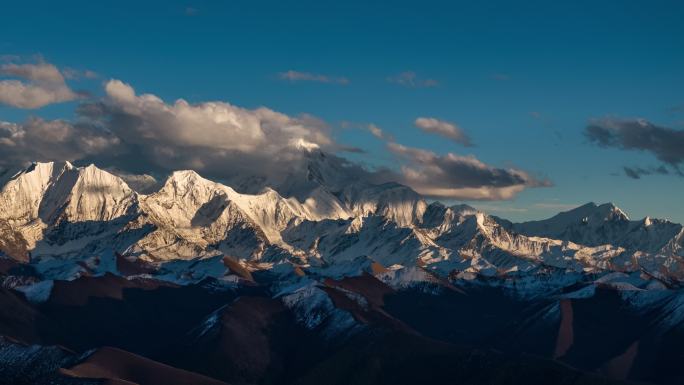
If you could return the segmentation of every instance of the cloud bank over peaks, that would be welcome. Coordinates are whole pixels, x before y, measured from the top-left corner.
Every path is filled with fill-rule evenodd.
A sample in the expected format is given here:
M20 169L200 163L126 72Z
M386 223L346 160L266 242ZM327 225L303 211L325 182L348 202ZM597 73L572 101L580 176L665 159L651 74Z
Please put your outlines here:
M117 168L131 172L161 172L182 169L194 169L214 178L229 179L244 175L251 175L260 179L277 180L282 179L293 170L303 165L305 153L314 150L335 152L338 147L331 138L331 129L325 122L310 115L289 116L264 107L251 110L220 101L191 104L181 98L170 104L151 94L137 94L133 87L119 80L109 80L105 86L105 97L101 101L83 104L79 109L79 115L119 138L121 143L116 150L90 161L100 161Z
M169 103L152 94L139 93L130 85L112 78L105 85L103 98L82 103L77 110L78 118L73 122L32 118L23 123L0 122L0 166L5 169L32 161L67 160L79 163L94 163L123 177L136 189L150 192L170 171L188 169L195 170L208 178L223 182L240 191L254 193L265 187L273 187L284 195L305 199L321 184L334 193L354 184L402 183L429 197L474 200L493 200L510 199L525 188L546 186L549 182L537 180L522 170L498 168L485 164L473 156L441 155L425 150L401 145L376 125L367 126L371 133L386 143L386 149L398 160L396 169L367 167L336 154L353 150L333 140L332 128L322 120L307 114L291 116L267 108L245 109L226 102L216 101L192 104L182 99ZM428 120L426 127L453 135L456 131L442 121L436 121L438 129Z
M22 165L32 161L74 161L90 156L95 156L107 152L121 144L119 138L104 130L85 122L73 123L62 120L47 121L40 118L29 118L26 122L20 123L0 122L0 166L7 167Z

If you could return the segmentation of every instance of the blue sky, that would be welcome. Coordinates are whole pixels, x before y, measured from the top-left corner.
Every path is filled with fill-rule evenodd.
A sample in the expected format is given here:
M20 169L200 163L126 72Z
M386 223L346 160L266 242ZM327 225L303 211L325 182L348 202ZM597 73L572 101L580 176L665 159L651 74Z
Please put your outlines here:
M196 1L13 2L3 5L3 22L0 26L0 53L30 61L37 55L61 69L92 70L100 76L92 79L68 80L71 88L103 96L103 84L109 79L121 79L140 93L153 93L168 102L181 98L193 103L220 99L245 108L266 107L293 116L304 113L314 115L334 127L332 135L337 143L365 149L365 154L340 154L363 164L395 167L396 157L385 149L386 143L356 126L375 124L400 143L442 154L473 155L488 165L521 169L540 180L549 179L554 186L526 188L510 200L468 202L489 212L515 220L537 219L588 201L616 203L635 219L648 215L684 222L684 178L674 173L628 178L622 167L656 168L664 164L653 151L599 146L586 137L585 128L592 119L642 119L677 132L684 128L684 3L676 1L468 2L447 1L395 2L344 1L251 1ZM0 121L21 122L34 115L47 119L73 119L78 100L31 109L0 106ZM418 130L413 123L417 117L432 117L458 125L474 141L472 148ZM288 71L326 76L330 81L286 81L278 75ZM416 75L413 87L393 81L408 71Z

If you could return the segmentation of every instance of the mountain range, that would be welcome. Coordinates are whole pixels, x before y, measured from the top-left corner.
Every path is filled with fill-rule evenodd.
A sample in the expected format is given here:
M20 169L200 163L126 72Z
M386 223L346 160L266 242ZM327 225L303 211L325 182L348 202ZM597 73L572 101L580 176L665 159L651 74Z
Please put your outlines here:
M616 205L589 203L544 220L516 224L462 204L450 206L428 200L402 184L339 183L335 177L344 167L315 149L308 152L306 180L285 179L284 183L248 179L219 182L206 179L193 171L176 171L154 188L140 188L125 176L91 166L77 167L68 162L35 163L13 175L0 176L0 352L0 376L11 383L211 384L228 383L300 384L317 383L447 383L456 376L465 384L503 384L522 377L526 383L602 384L638 381L662 384L683 383L684 330L684 231L681 224L649 217L633 221Z

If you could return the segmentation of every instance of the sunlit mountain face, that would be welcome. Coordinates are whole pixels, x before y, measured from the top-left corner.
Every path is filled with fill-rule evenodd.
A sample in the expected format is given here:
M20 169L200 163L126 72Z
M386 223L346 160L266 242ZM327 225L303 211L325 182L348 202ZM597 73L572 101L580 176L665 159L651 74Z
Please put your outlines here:
M684 384L684 109L684 5L676 2L476 2L427 0L419 2L196 0L89 2L77 0L67 4L44 1L3 3L0 27L0 385L213 385L424 384L495 385Z

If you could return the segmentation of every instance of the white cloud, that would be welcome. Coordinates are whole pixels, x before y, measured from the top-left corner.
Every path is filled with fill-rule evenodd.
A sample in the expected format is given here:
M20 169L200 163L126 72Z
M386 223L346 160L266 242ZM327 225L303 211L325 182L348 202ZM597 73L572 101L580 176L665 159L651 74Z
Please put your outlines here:
M371 133L371 134L377 138L385 140L391 140L391 139L381 128L374 124L370 124L366 127Z
M0 102L17 108L32 109L39 108L51 104L77 99L79 95L70 89L66 83L63 75L54 65L43 62L35 64L20 64L8 63L0 66L0 75L16 79L0 80Z
M289 151L300 146L310 147L314 145L318 147L331 145L327 124L315 118L307 115L294 118L263 107L253 110L244 109L224 102L208 102L197 104L190 104L181 98L170 105L152 94L137 95L131 86L118 80L110 80L105 87L107 98L106 105L115 118L125 117L124 121L113 120L110 128L118 135L133 143L138 142L154 145L162 144L184 147L202 148L219 151L259 152L267 154L285 150Z
M415 126L425 132L434 133L442 136L467 147L472 146L471 140L469 137L460 127L453 123L434 118L424 117L419 117L414 122Z

